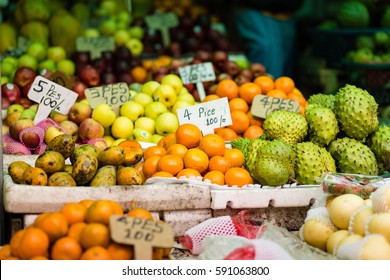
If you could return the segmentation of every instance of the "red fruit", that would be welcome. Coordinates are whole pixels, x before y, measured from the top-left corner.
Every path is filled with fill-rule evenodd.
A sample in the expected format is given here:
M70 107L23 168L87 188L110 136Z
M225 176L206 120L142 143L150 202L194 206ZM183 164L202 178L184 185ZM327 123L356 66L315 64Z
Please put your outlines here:
M21 93L20 89L18 85L13 83L6 83L1 86L1 94L11 102L13 102L19 98L21 97Z
M33 82L36 76L36 72L31 68L27 67L21 67L17 69L14 75L14 83L16 83L20 88L24 88L28 83Z
M79 76L80 80L88 86L93 87L98 86L100 82L100 75L96 68L90 65L87 65L81 69Z

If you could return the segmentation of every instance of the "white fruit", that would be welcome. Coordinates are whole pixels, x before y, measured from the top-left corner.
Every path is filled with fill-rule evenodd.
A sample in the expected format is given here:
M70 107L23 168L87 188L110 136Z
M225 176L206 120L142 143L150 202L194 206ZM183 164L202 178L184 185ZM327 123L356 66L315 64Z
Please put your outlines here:
M351 234L344 238L339 241L336 247L334 247L333 252L334 250L334 254L339 255L338 250L344 246L348 244L351 244L356 242L364 238L362 236L355 234Z
M352 194L343 194L333 199L329 206L329 215L330 219L335 226L340 229L348 229L349 223L350 218L353 212L359 207L364 204L364 200L360 196Z

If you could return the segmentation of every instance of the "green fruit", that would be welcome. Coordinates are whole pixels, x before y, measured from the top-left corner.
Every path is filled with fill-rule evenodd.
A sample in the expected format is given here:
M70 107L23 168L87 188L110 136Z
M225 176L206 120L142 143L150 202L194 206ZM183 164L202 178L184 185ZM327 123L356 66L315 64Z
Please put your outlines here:
M281 186L289 182L289 170L285 162L272 156L261 156L257 161L255 165L253 177L259 184L267 186Z
M335 97L334 95L318 93L318 94L309 95L311 96L308 99L308 104L317 104L332 110L334 109L334 105Z
M341 3L338 8L336 12L336 18L341 27L367 27L370 22L370 17L369 12L366 6L362 3L358 1L349 0Z
M378 161L378 163L383 164L384 169L388 171L390 171L390 127L388 126L379 126L378 130L377 130L368 137L367 142L368 147L373 151Z

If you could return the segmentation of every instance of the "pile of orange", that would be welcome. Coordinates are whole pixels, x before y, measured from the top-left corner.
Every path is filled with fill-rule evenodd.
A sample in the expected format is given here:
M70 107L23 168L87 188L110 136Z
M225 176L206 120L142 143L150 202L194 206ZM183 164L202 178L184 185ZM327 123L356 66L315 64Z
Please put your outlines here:
M24 229L17 231L11 238L9 244L4 245L0 250L0 259L3 260L78 260L129 260L134 258L133 246L114 242L110 237L109 220L111 215L124 215L146 219L153 220L153 216L148 210L141 208L135 208L124 214L121 205L115 201L107 200L84 200L76 203L67 203L57 212L42 213L37 217L32 225ZM153 255L153 259L161 259L169 254L166 249L158 248L154 248Z
M227 148L223 137L217 134L202 135L201 131L196 125L190 124L182 124L176 131L162 138L156 146L150 146L144 150L144 161L139 163L137 167L146 179L153 177L172 177L181 178L202 177L203 181L208 180L215 184L241 187L247 184L254 183L248 171L243 168L244 156L240 150L236 149Z
M223 80L218 83L216 89L215 94L208 95L202 102L205 102L225 97L228 99L232 121L231 125L221 128L215 129L215 133L221 136L225 141L229 141L239 137L244 137L252 139L257 138L263 134L262 124L263 120L252 115L251 112L251 107L253 100L256 95L261 94L273 97L291 99L299 103L300 107L300 111L303 115L307 103L306 99L296 87L294 81L289 77L283 76L276 79L275 80L266 75L257 77L253 82L244 83L240 86L233 80L229 79Z

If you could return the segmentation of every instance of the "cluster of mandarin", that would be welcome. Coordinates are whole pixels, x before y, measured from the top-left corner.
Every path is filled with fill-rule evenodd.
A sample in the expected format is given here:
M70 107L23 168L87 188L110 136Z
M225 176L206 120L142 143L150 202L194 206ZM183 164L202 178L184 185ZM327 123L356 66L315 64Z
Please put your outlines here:
M4 245L0 250L0 260L95 260L129 260L134 259L134 249L132 245L121 244L113 241L110 236L109 221L112 215L135 217L143 219L154 220L153 216L148 210L141 208L135 208L124 214L123 210L119 203L109 200L85 200L75 203L67 203L57 212L41 213L35 220L32 225L24 229L17 231L11 238L9 244ZM159 260L168 258L171 249L153 248L153 259Z

